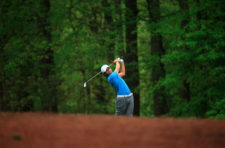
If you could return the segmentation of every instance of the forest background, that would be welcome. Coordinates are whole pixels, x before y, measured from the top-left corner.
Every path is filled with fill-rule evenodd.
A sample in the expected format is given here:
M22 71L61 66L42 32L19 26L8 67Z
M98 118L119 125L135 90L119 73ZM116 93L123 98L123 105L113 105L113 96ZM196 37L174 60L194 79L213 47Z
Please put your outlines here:
M214 118L225 118L225 34L225 0L219 0L34 0L0 0L0 111L9 111L22 112L26 111L41 112L98 114L114 114L116 94L103 75L99 76L88 83L87 88L83 88L83 83L98 72L103 64L109 64L116 58L122 56L125 62L126 70L125 80L134 94L135 102L134 115L147 117L162 116L185 117Z

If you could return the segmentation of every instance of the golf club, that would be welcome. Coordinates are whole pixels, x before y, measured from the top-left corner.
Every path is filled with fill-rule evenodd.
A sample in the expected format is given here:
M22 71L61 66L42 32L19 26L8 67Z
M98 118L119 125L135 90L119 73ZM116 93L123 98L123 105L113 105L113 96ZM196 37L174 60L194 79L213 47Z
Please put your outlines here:
M101 71L99 72L85 82L84 82L83 86L86 87L88 82L90 81L101 73ZM122 59L123 58L118 58L118 61L121 61ZM109 64L109 68L111 65L113 64Z
M87 82L89 82L90 81L101 73L101 71L99 72L92 77L88 80L86 82L85 81L83 86L86 87L87 86ZM110 67L112 64L109 65L109 66Z

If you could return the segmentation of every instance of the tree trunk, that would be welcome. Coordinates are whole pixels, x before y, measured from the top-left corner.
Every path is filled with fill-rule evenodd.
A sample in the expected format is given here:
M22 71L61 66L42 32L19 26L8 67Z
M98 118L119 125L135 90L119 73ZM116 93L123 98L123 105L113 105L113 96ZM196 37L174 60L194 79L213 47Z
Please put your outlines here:
M121 0L114 0L115 2L116 15L118 15L118 20L115 21L117 21L116 25L117 23L116 29L117 27L117 31L116 33L117 37L119 40L117 42L118 52L121 57L124 57L125 53L125 37L124 33L125 29L124 30L125 20L123 12L122 4L123 4Z
M39 22L39 26L40 32L43 36L44 40L46 40L47 41L46 48L42 54L42 58L40 62L41 66L40 73L42 80L43 78L42 87L42 106L44 111L51 111L56 112L58 111L57 106L57 101L55 93L56 91L53 81L51 77L52 75L52 71L54 63L53 58L53 50L52 50L50 45L51 41L51 33L49 17L50 7L50 0L42 0L41 2L42 10L41 12L43 16L40 18Z
M163 48L162 37L160 33L154 31L158 30L157 29L157 24L159 19L160 21L160 5L159 0L147 0L149 15L151 22L148 22L152 24L151 33L151 41L150 45L151 49L151 55L157 57L159 60L155 61L154 65L152 68L152 76L151 82L152 80L153 87L155 87L160 79L161 78L165 77L165 72L163 63L160 61L161 56L165 54L165 49ZM158 116L162 115L168 112L168 107L166 97L164 93L164 87L160 86L161 87L155 90L153 95L154 105L154 113L157 117Z
M4 84L4 75L3 66L4 68L3 63L3 58L4 57L0 56L1 59L0 60L1 64L0 62L1 69L0 67L0 111L2 111L3 102L4 92L4 86L3 88ZM3 52L3 49L1 47L2 47L0 44L0 53L2 56Z
M201 22L200 24L201 16L201 11L198 10L197 15L197 24L199 31L201 28ZM200 0L196 0L196 1L198 8L202 7L200 5Z
M126 65L126 81L129 87L133 92L134 96L134 115L139 116L140 104L140 97L138 88L139 84L139 76L137 48L137 15L138 13L136 0L126 0L126 47L125 63Z
M189 20L189 10L188 1L186 0L180 0L178 1L179 3L180 9L182 14L184 15L184 19L182 20L180 25L181 29L184 29L184 32L187 33L188 31L187 24L188 26ZM190 101L190 86L185 77L183 81L182 79L183 87L180 91L180 95L182 99L184 99L188 101ZM181 39L184 43L185 42L185 38L182 34ZM189 50L188 47L184 46L184 50L188 51Z
M3 63L5 63L5 59L3 55L4 55L4 47L7 42L7 38L6 35L4 35L1 37L0 44L0 111L3 110L3 106L4 106L3 102L4 92L4 86L5 82L4 82L5 80L4 73L3 69L5 64Z
M113 59L114 57L114 47L115 49L114 34L109 32L113 32L114 30L112 26L113 19L112 18L112 13L110 4L108 0L103 0L102 3L104 10L104 15L105 19L104 17L106 23L104 25L104 30L109 34L107 34L109 37L109 42L110 43L106 42L107 46L107 59Z
M5 75L4 68L7 61L7 57L5 56L4 49L8 42L11 34L10 32L5 32L5 31L0 34L0 111L7 110L9 109L7 105L10 104L4 100L3 99L6 95L4 94L7 94L7 89L3 89L5 88L6 80L7 82ZM10 3L11 2L7 1L6 2L2 4L0 11L1 15L3 16L8 13L10 5ZM2 22L0 22L0 26L1 26L3 30L7 30L6 29L7 24L6 23L3 18L2 20L1 18ZM5 97L8 99L10 98Z

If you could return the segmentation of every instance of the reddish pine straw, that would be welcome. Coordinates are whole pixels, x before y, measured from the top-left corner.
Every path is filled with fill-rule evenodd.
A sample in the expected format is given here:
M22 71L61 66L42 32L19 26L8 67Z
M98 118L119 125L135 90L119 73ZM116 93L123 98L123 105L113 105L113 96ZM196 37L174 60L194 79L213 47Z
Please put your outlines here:
M185 119L163 118L143 118L118 116L120 117L105 115L83 115L63 114L41 113L14 113L0 112L0 148L135 148L181 148L221 148L225 146L225 120L193 119L194 118Z

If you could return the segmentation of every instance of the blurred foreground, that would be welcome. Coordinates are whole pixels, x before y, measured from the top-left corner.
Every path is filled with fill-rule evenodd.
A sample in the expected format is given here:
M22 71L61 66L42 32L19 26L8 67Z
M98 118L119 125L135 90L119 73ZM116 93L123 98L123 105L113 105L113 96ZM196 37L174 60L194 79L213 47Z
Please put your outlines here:
M20 148L38 148L55 147L53 148L70 147L89 147L87 148L96 147L100 148L103 147L111 148L120 147L122 148L127 147L151 147L160 148L164 147L179 148L193 147L216 148L223 147L225 144L225 120L219 120L185 119L163 118L140 118L134 117L132 118L120 116L120 117L104 115L84 115L62 114L40 113L12 113L0 112L0 148L11 148L15 147Z

